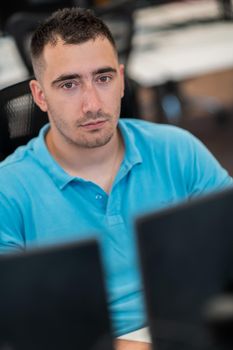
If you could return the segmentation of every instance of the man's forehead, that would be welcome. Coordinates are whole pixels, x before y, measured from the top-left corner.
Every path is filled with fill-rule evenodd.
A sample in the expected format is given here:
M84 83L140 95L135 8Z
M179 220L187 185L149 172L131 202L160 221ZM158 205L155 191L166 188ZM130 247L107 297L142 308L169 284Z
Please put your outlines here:
M43 58L45 65L45 67L49 69L64 70L73 74L74 72L81 75L81 71L92 72L107 67L113 68L117 70L119 64L118 57L113 48L110 42L106 39L99 38L101 39L90 40L81 44L68 44L61 40L57 41L55 46L50 44L45 47Z

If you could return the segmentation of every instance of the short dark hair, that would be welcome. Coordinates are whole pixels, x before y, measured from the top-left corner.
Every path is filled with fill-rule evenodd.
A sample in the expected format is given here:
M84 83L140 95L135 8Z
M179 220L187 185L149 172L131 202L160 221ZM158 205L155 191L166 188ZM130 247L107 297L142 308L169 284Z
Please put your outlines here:
M33 34L31 39L30 50L32 62L35 70L35 61L41 57L45 45L49 43L55 46L59 37L67 44L80 44L92 39L93 41L98 37L107 38L117 52L115 41L108 27L101 19L96 16L92 10L76 7L71 7L60 9L51 14L45 21L40 24Z

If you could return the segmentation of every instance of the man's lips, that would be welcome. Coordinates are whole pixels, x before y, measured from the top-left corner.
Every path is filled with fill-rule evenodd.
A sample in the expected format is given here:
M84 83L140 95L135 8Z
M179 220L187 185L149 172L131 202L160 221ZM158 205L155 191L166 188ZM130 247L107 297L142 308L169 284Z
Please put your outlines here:
M97 129L102 127L106 122L106 120L94 120L90 121L87 121L89 122L80 125L80 127L87 129Z

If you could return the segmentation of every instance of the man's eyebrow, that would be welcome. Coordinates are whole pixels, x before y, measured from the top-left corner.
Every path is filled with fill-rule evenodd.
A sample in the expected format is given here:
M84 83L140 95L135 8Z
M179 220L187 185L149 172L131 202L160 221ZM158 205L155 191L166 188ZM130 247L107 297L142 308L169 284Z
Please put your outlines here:
M111 72L116 73L117 71L115 68L111 67L102 67L104 68L100 68L94 71L93 74L94 75L106 73L110 73Z
M53 86L61 82L68 80L76 79L80 79L82 78L80 74L75 73L73 74L63 74L61 75L57 78L51 82L52 87ZM115 73L118 71L115 68L111 67L104 67L93 71L92 74L93 75L101 74L106 73Z
M61 82L68 80L76 79L80 79L82 77L78 74L63 74L61 75L57 78L51 82L52 87L53 86Z

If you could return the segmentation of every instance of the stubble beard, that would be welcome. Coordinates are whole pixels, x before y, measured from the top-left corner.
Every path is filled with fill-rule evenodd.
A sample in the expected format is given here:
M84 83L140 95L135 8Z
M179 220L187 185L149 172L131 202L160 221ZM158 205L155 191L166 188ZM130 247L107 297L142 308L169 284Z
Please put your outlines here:
M81 148L86 148L90 149L100 147L105 145L110 142L114 134L115 130L115 126L113 122L113 118L112 116L102 112L94 113L89 112L81 119L73 125L72 130L61 118L57 118L51 117L51 119L57 131L62 137L67 144L75 146ZM88 131L82 131L82 125L89 122L93 121L97 121L99 120L105 120L107 124L105 128L101 129L96 129ZM74 136L73 130L76 130L76 136Z

